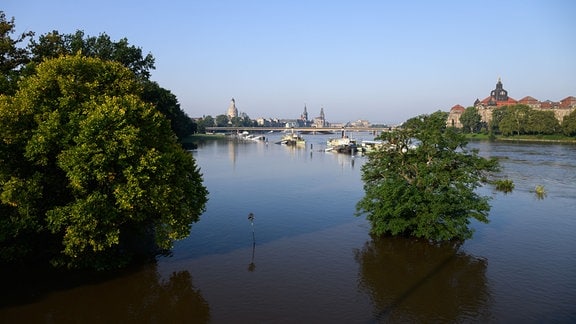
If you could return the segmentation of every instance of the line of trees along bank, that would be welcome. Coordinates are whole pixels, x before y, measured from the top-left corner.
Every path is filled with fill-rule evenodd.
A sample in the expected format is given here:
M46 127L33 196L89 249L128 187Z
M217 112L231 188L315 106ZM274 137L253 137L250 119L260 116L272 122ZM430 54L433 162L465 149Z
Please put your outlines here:
M500 134L505 136L516 135L551 135L556 134L568 136L576 136L576 110L572 111L569 115L565 116L561 122L556 118L553 111L547 111L537 110L522 104L507 106L494 109L492 113L492 120L489 124L482 122L481 117L476 107L468 107L462 114L460 118L460 122L463 126L464 133L475 133L484 132L494 134Z
M125 40L115 43L104 35L97 38L84 38L82 32L62 36L55 32L42 36L38 43L31 42L30 52L23 51L15 45L32 35L28 32L13 40L14 21L6 21L4 14L0 12L0 70L0 264L15 264L31 261L66 268L89 268L101 270L123 267L137 259L154 257L157 252L172 248L173 241L189 236L191 224L198 221L207 201L207 192L195 160L176 140L174 122L179 120L179 108L173 94L147 79L154 60L151 56L142 57L141 50L127 44Z
M229 126L238 127L257 127L258 125L256 121L251 119L248 115L244 115L241 117L234 117L230 118L226 115L222 114L215 117L215 118L210 115L205 116L197 120L196 121L197 125L197 129L199 133L205 133L207 127L225 127Z

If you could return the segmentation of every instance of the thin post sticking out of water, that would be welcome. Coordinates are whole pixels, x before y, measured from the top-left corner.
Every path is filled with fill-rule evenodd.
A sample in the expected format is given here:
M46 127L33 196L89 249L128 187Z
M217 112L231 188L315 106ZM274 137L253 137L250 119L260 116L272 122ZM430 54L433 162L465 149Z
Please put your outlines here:
M255 239L254 222L254 218L255 218L253 213L249 213L248 218L248 219L250 222L252 227L253 237L253 243L252 256L251 261L248 267L248 271L252 272L254 271L256 267L254 262L255 250Z
M253 241L255 245L255 236L254 223L254 219L255 217L253 213L249 213L248 218L249 222L250 221L252 227L253 237Z

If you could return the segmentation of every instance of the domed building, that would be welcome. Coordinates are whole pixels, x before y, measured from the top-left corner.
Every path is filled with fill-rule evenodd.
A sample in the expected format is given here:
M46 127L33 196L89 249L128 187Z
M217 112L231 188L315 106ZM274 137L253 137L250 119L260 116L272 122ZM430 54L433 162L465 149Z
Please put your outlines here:
M478 108L495 107L514 105L518 101L508 96L508 91L504 89L500 78L499 77L495 89L490 92L490 96L487 97L481 101L477 98L474 104L474 106Z
M490 92L490 96L486 97L481 102L478 98L474 103L474 107L476 107L484 122L490 123L492 119L492 112L494 108L518 104L518 101L508 96L508 91L504 89L500 78L499 77L495 89Z
M226 115L230 118L238 117L238 110L235 105L235 100L236 99L232 98L230 104L228 108L227 113Z
M450 110L447 122L447 126L452 127L461 128L463 127L460 121L460 116L461 118L462 113L464 113L465 109L464 107L458 104L454 106L450 109Z
M546 111L552 111L557 119L561 122L564 116L566 116L576 109L576 98L572 96L566 97L559 102L555 102L548 100L544 101L540 101L530 96L526 96L519 100L516 100L508 96L508 91L504 89L501 79L499 77L496 86L490 93L490 95L482 100L476 99L473 105L477 110L481 117L483 122L490 123L492 119L492 114L494 110L505 106L509 106L519 104L523 104L537 110ZM460 117L466 109L460 105L455 105L450 109L448 118L446 122L447 126L452 127L461 128Z

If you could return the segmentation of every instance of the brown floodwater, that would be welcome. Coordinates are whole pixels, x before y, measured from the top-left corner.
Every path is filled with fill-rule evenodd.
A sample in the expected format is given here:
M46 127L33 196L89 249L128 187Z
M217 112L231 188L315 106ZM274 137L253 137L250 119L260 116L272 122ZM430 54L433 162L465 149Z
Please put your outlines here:
M362 196L361 167L365 157L322 152L327 136L313 135L305 136L309 144L304 148L290 148L272 143L279 135L271 134L268 143L215 141L202 143L194 154L203 173L210 195L206 213L193 226L189 237L176 243L171 255L157 258L156 262L115 273L94 276L46 274L30 269L16 273L1 271L0 323L361 323L402 322L557 322L564 323L576 321L576 147L567 145L472 143L484 155L497 156L502 160L503 175L515 180L515 190L508 195L496 194L488 187L478 189L482 194L493 197L489 224L471 223L476 231L472 239L462 243L433 244L413 239L370 237L369 224L363 217L354 216L355 204ZM544 185L546 197L537 197L534 187ZM255 216L253 226L247 218L250 212Z

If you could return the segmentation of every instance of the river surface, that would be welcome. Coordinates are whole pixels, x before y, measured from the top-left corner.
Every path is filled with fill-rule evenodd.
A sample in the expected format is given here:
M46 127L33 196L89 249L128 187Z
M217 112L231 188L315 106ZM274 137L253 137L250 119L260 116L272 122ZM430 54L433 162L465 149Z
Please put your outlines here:
M417 322L576 323L576 145L472 142L469 146L480 149L481 155L499 157L503 168L501 176L514 180L515 190L508 194L497 193L487 186L478 190L491 198L490 224L471 223L476 231L473 238L461 244L430 244L417 240L393 238L371 238L365 217L355 217L355 204L363 195L361 172L365 157L323 152L327 135L304 135L308 144L302 149L273 144L281 135L268 133L268 142L204 141L194 153L210 194L206 212L192 228L189 238L177 242L170 256L161 257L153 264L102 277L80 278L73 276L61 278L46 277L30 272L2 279L0 323L352 323ZM546 197L535 195L536 185L545 187ZM370 134L358 133L349 136L371 139ZM251 212L254 216L253 223L247 218Z

